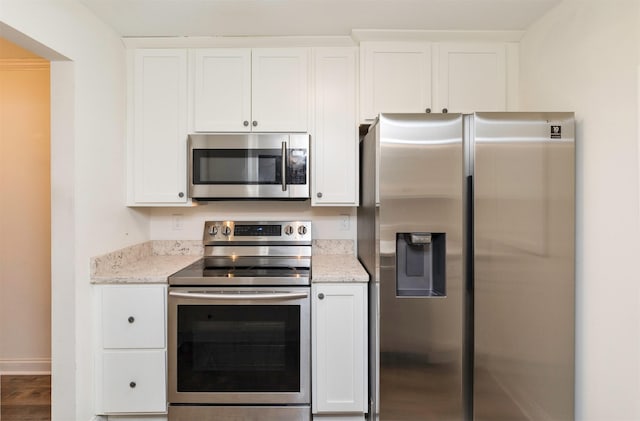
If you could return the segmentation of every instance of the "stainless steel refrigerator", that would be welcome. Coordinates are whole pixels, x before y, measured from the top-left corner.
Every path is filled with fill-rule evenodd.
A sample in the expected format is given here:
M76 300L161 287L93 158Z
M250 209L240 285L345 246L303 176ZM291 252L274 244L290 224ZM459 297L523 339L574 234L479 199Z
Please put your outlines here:
M370 419L387 421L508 420L570 420L574 418L574 295L575 126L573 113L538 113L412 114L381 114L361 141L361 205L358 210L358 256L370 275Z

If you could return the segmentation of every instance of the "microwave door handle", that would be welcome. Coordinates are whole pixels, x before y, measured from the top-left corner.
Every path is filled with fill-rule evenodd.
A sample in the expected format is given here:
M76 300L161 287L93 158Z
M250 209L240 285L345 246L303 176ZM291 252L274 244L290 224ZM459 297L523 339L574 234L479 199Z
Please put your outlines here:
M281 168L282 190L283 191L287 191L286 176L287 163L286 161L287 145L286 141L283 141L281 146L282 150Z
M208 293L188 292L182 292L172 291L168 293L171 296L184 298L197 299L222 300L276 300L287 300L307 298L309 294L306 292L284 293L261 293L255 292L243 294Z

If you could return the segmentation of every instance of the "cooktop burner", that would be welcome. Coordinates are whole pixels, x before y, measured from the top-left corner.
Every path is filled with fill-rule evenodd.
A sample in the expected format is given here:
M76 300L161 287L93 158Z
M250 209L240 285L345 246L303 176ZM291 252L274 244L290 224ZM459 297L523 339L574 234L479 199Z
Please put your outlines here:
M206 221L204 230L203 239L205 257L170 276L169 285L222 285L226 286L249 285L310 285L311 275L311 225L309 221L260 222L248 221Z

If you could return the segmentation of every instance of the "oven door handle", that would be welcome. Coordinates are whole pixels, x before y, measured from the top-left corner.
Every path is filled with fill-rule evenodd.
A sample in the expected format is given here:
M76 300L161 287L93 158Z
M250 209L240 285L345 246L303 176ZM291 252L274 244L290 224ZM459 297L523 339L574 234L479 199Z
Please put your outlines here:
M169 295L176 297L192 299L226 300L287 300L308 298L309 294L306 292L274 293L256 293L258 292L243 294L208 293L170 291Z

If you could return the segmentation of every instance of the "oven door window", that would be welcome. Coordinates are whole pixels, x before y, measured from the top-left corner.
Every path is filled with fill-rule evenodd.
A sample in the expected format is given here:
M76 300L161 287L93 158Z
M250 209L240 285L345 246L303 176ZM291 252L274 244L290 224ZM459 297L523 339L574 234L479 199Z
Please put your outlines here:
M223 184L227 185L268 184L282 184L282 151L278 149L194 149L193 154L193 184Z
M177 311L178 330L177 357L177 392L296 392L300 390L300 306L293 305L179 305Z

